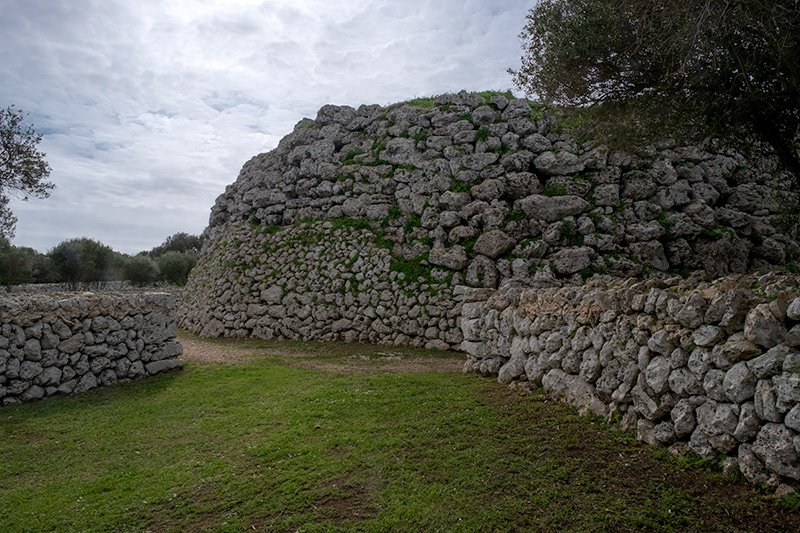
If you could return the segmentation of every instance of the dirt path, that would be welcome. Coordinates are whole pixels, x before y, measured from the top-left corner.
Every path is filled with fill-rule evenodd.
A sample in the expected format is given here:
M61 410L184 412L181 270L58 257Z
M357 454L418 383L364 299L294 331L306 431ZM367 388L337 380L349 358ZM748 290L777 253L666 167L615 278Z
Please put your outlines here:
M249 339L201 339L187 332L181 331L178 338L184 349L182 359L200 364L246 364L260 357L281 357L291 366L331 372L402 373L438 372L460 372L464 366L465 355L454 352L441 352L397 347L341 343L261 341Z

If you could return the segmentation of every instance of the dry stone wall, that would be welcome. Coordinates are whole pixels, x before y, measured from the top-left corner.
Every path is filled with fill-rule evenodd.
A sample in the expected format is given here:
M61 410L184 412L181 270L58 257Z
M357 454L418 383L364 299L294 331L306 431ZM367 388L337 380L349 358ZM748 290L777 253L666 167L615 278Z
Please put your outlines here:
M536 287L579 285L591 276L648 277L703 269L710 279L735 273L799 266L800 248L780 224L781 211L797 195L770 161L749 160L737 154L668 144L627 154L571 139L552 114L522 99L462 92L432 99L389 106L324 106L314 120L305 119L270 152L253 157L212 207L205 248L179 312L182 327L204 335L353 339L458 348L460 332L452 323L461 310L453 288L459 285L494 289L511 282Z
M710 461L726 455L726 467L737 466L751 483L800 484L800 357L800 278L770 274L727 278L698 284L678 278L664 281L617 280L608 284L596 282L587 286L533 290L510 286L497 290L460 288L463 298L461 326L465 340L460 347L468 354L465 370L498 376L500 382L520 381L525 389L543 388L546 393L575 405L582 411L621 421L623 429L636 430L639 438L649 443L675 446L675 451L691 450Z
M134 379L183 366L181 345L176 341L177 331L175 316L177 297L172 293L78 293L55 295L31 294L0 297L0 405L7 405L29 400L36 400L59 393L78 393L97 387Z
M204 259L204 268L194 274L182 306L180 326L208 337L216 336L357 341L445 349L461 343L461 332L457 322L461 308L454 304L452 273L437 268L422 277L413 275L418 263L410 262L404 266L411 267L408 274L391 269L395 261L387 248L379 246L380 242L374 232L353 220L301 223L287 228L274 227L270 229L242 224L228 233L226 240Z

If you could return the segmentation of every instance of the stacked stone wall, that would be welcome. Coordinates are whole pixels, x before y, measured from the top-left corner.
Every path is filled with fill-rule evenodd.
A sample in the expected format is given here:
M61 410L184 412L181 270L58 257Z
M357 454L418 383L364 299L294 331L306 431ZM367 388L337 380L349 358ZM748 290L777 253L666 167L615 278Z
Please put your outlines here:
M205 246L179 313L182 326L202 335L346 339L458 347L460 333L453 323L460 301L450 297L456 284L495 289L511 282L537 288L580 284L592 276L648 278L703 270L710 279L737 273L800 266L800 248L781 218L798 197L773 160L752 158L714 148L665 144L622 153L597 144L576 142L560 125L556 113L522 99L462 92L424 101L382 106L324 106L314 120L305 119L271 151L252 158L212 208ZM343 228L342 221L360 222Z
M575 405L581 410L620 421L623 429L635 430L640 439L651 444L671 445L677 453L691 450L710 461L725 456L726 466L736 465L750 482L775 484L800 482L800 279L772 274L724 279L698 284L678 279L659 281L618 280L607 285L529 290L511 286L498 290L458 288L463 300L461 325L465 340L460 347L468 354L465 370L490 375L530 390L542 387L546 393Z
M0 405L7 405L29 400L36 400L59 393L78 393L92 388L143 377L183 366L181 345L176 341L177 331L175 316L177 297L172 293L79 293L55 295L32 294L3 296L0 300Z
M179 325L207 337L249 337L380 343L443 349L457 346L463 340L457 321L460 311L454 292L454 276L445 269L427 269L415 261L397 263L377 233L355 220L345 220L302 223L286 228L241 224L227 235L203 261L203 267L194 273L181 306Z

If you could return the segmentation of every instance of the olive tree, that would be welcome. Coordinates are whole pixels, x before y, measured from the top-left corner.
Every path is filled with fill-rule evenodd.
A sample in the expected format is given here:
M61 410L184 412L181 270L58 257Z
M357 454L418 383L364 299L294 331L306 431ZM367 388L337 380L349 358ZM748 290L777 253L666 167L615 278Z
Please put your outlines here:
M109 247L97 241L85 237L67 240L60 243L48 252L53 268L63 282L71 289L76 289L80 286L87 287L93 283L120 280L120 271L121 256Z
M38 151L37 146L42 141L42 135L35 132L32 127L22 123L27 115L11 106L5 109L0 109L0 235L8 238L13 237L17 220L9 208L11 196L16 196L26 200L30 197L47 198L55 185L46 180L51 170L43 152Z
M524 52L520 70L511 70L515 85L532 97L551 103L576 106L595 111L596 124L607 126L606 134L614 128L638 130L642 134L695 136L693 140L709 137L750 142L775 155L800 181L800 0L540 0L529 12L526 26L520 35Z

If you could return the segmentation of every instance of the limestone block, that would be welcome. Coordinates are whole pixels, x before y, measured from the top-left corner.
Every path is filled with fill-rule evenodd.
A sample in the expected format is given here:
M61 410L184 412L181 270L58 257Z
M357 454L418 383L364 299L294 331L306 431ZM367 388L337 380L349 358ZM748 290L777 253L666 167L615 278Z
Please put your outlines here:
M551 369L542 379L542 386L548 394L561 399L578 409L579 413L584 414L591 412L600 416L608 416L608 406L598 398L592 386L586 383L583 379L576 375L567 374L561 370L557 369Z
M746 444L741 444L738 449L739 469L746 479L751 483L760 485L767 482L769 475L762 460L753 452L752 445Z
M738 442L733 435L739 422L738 407L731 404L709 401L700 406L696 410L698 429L702 431L711 446L716 450L722 453L728 453L738 446Z
M89 390L98 386L98 383L95 375L91 372L87 372L81 377L73 390L74 393L81 393Z
M589 203L579 196L571 195L549 197L536 194L534 194L514 202L514 209L523 210L530 219L542 220L549 223L560 221L568 216L575 216L588 211L590 207Z
M762 355L746 362L748 367L758 380L775 374L781 371L784 361L789 353L794 352L788 346L782 345L778 345L768 351Z
M58 351L71 355L81 350L84 346L84 335L81 333L77 333L64 340L58 344Z
M740 405L739 421L734 432L734 437L740 442L750 442L755 438L762 425L762 421L758 416L755 406L753 402L748 402Z
M790 374L784 373L774 377L773 380L776 397L776 407L780 413L784 413L793 408L796 404L800 403L800 373L792 373Z
M781 475L796 480L800 480L800 456L794 446L794 440L795 434L783 424L768 423L764 425L760 431L752 448L753 452L762 460L768 469Z
M26 360L21 363L18 374L19 379L26 381L30 381L31 380L42 373L43 369L41 365L37 362L29 361Z
M795 299L791 302L787 308L786 313L789 318L796 321L800 321L800 297Z
M499 273L494 261L482 255L478 255L470 263L466 271L465 280L471 286L476 287L495 288L499 280Z
M584 170L584 165L576 155L566 151L561 151L557 153L551 151L547 151L540 154L534 161L534 165L539 172L546 176L565 175L575 174Z
M645 378L648 385L658 396L668 391L670 373L671 371L669 359L663 356L657 356L652 359L645 370Z
M787 413L784 420L784 424L795 431L800 432L800 404L797 404Z
M692 433L696 429L695 405L691 400L684 398L677 402L670 412L670 417L673 423L673 427L677 437L681 438Z
M759 304L749 312L746 316L744 328L744 336L753 343L768 349L777 345L783 340L786 335L787 331L783 323L777 319L771 311L768 304Z
M754 402L757 414L762 420L778 423L783 420L783 415L777 410L777 398L774 385L771 380L765 380L763 379L758 381L754 395Z
M676 369L669 374L669 386L672 391L683 397L698 395L704 393L703 385L687 367L682 367Z
M713 400L722 401L727 401L727 395L723 387L725 372L719 369L712 369L707 372L703 382L703 386L707 396Z
M563 275L568 275L576 273L589 267L592 263L593 258L595 254L591 248L585 246L577 248L567 248L557 252L550 257L550 263L557 272Z
M663 245L659 241L636 242L630 245L631 254L638 259L647 265L651 266L656 269L664 271L669 269L669 263L666 257Z
M726 372L723 382L723 389L728 399L734 403L740 404L753 397L758 379L750 370L746 362L740 362Z
M501 383L508 383L522 374L525 370L525 365L527 361L527 356L521 351L512 350L511 358L501 367L498 373L498 381Z
M152 375L166 370L179 369L184 368L184 361L177 359L166 359L162 360L150 362L145 365L146 373Z
M511 237L504 232L499 230L492 230L481 235L476 242L474 248L475 253L481 254L491 259L495 259L505 254L516 246L516 240ZM465 256L465 264L466 262L466 254Z
M727 358L731 362L745 361L754 358L762 353L762 349L749 339L742 333L737 333L730 336L722 347L720 354Z

